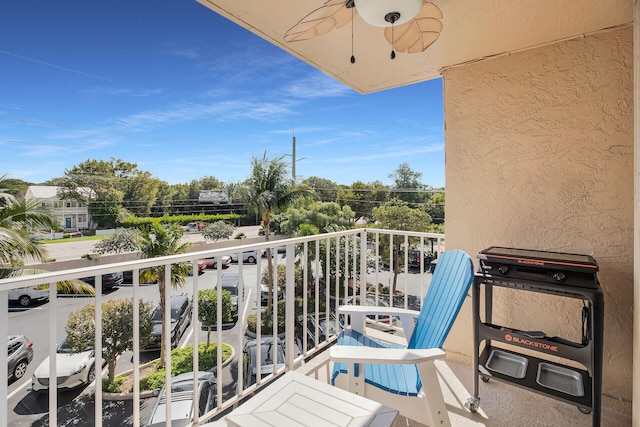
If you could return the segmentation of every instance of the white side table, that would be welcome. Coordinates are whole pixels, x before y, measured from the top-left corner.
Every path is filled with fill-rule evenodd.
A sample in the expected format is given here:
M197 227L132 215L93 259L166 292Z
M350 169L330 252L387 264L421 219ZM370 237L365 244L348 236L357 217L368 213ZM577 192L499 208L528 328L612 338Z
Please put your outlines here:
M389 427L394 426L399 411L298 373L292 371L287 373L226 416L225 419L229 426L238 427L250 427L273 426L281 427L306 426L320 427L327 426L356 426Z

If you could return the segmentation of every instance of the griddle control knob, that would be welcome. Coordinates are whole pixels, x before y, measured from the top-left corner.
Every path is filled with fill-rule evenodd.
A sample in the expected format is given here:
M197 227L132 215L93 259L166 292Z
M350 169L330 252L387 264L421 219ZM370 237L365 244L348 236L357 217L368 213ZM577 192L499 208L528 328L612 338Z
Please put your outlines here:
M552 276L555 281L561 282L565 280L566 279L566 275L565 274L561 272L556 272L558 273L554 273L553 276Z
M505 265L501 265L498 269L500 273L505 274L509 271L509 267Z

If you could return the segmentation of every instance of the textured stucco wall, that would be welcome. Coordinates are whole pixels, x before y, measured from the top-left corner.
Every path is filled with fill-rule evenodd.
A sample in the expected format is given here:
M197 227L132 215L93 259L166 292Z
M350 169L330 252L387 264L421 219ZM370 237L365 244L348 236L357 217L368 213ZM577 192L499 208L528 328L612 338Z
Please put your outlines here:
M633 64L631 27L559 43L444 71L446 175L446 231L448 248L461 248L473 256L488 246L504 246L591 254L600 264L599 278L605 295L605 345L603 405L630 413L632 380L633 228ZM522 292L498 294L493 323L510 324L522 329L543 330L548 334L580 339L579 304L565 299ZM468 360L472 352L471 309L468 302L446 345L451 356Z

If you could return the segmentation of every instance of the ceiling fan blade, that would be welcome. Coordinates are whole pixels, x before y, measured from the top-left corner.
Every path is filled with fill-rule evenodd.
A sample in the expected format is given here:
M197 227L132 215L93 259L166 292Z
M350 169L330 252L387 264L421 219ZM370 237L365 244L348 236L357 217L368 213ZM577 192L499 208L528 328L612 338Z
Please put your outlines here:
M432 3L427 2L415 18L408 22L394 28L389 27L385 28L385 37L388 42L393 45L396 51L409 53L419 53L424 51L437 40L443 27L442 22L438 19L442 18L442 13L439 8Z
M300 20L298 23L287 31L284 37L285 42L290 42L306 40L325 34L334 29L339 28L346 24L352 20L352 10L346 7L346 0L328 0L323 6L313 11Z

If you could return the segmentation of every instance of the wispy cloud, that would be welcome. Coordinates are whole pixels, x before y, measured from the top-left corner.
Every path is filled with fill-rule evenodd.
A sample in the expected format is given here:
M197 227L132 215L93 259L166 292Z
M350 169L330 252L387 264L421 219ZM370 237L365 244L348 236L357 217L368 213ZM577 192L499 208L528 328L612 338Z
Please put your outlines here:
M354 91L343 84L334 80L323 74L314 73L308 75L304 78L295 81L283 88L283 94L296 98L307 99L317 98L340 97L350 95L355 93Z
M113 82L113 80L100 76L88 73L59 65L43 61L33 58L17 54L3 50L0 50L0 54L3 54L9 56L36 63L68 72L80 75L97 79L105 81Z
M146 97L155 96L163 93L164 89L157 88L153 89L143 89L135 90L128 88L121 88L101 86L102 87L96 87L83 91L87 93L108 96L118 96L141 97Z
M343 156L334 158L330 161L337 163L361 162L381 159L396 158L410 158L418 155L443 151L445 147L439 146L426 146L415 149L406 150L388 150L384 152L368 154L364 153L348 157L343 157Z

